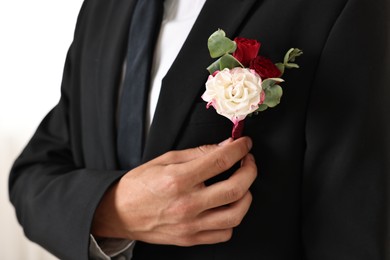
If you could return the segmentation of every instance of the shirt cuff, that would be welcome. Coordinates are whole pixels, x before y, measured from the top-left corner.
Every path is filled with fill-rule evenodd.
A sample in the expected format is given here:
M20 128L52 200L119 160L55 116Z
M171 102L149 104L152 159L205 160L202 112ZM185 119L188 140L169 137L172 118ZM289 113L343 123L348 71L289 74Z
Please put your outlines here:
M102 260L110 260L121 254L125 256L125 259L132 259L132 254L133 248L135 244L135 241L122 239L107 238L97 241L93 235L90 235L89 253L91 259Z

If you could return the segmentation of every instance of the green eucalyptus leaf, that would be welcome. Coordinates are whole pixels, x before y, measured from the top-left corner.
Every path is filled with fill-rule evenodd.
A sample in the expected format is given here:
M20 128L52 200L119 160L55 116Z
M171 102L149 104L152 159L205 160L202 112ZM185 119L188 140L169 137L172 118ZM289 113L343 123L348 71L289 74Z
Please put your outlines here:
M289 61L290 61L294 62L296 57L298 57L302 55L303 54L302 50L301 50L297 48L293 48L291 52L290 53Z
M208 72L209 70L210 75L213 75L216 71L220 70L220 59L217 60L207 67Z
M221 57L219 61L220 69L221 70L222 70L226 68L231 69L237 67L242 67L241 63L238 62L233 56L229 54L225 54L225 55Z
M280 78L269 78L262 81L262 89L265 91L271 87L278 83L284 82L284 80Z
M265 99L263 103L269 107L274 107L280 103L280 100L283 93L283 91L281 87L278 85L276 84L271 86L265 90Z
M293 52L294 48L290 48L287 52L284 57L283 63L286 64L290 61L290 54Z
M263 79L261 86L262 84L262 88L265 92L268 88L270 88L273 83L273 81L268 79L264 80Z
M267 105L263 103L264 104L260 104L258 108L255 112L256 113L264 111L269 107Z
M217 58L222 56L228 53L231 53L235 51L236 47L236 43L228 38L227 38L225 33L223 30L219 29L211 35L208 40L208 47L210 54L211 58Z
M285 65L282 63L276 63L275 65L279 70L281 73L281 75L283 75L285 70Z
M291 69L292 68L299 68L299 65L295 63L287 63L286 65L285 63L285 68Z
M290 63L290 62L294 62L296 58L297 57L301 56L303 54L302 50L301 50L297 48L290 48L285 55L284 60L284 65L286 65Z
M277 66L279 69L279 66L284 67L281 71L283 71L282 74L286 68L288 69L295 68L299 68L299 65L295 63L294 62L296 58L297 57L301 56L303 53L300 49L296 48L292 48L288 50L284 57L283 65L279 63Z

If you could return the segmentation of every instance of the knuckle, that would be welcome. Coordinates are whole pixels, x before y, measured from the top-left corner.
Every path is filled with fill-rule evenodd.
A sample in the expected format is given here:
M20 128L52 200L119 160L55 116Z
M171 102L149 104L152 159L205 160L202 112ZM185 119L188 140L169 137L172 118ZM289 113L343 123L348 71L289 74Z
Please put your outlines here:
M193 246L198 244L195 239L191 236L186 236L184 237L180 237L178 245L184 247L188 247Z
M225 193L226 200L232 202L236 201L242 197L244 193L243 189L239 186L231 186Z
M195 213L195 208L194 204L190 202L185 200L180 199L175 202L173 208L172 206L171 215L173 219L174 219L176 223L183 223L192 217Z
M228 158L226 154L219 154L215 159L215 165L220 171L224 171L228 169L231 166Z
M173 167L170 167L168 166L166 167L171 169L166 169L167 172L164 174L160 181L161 189L162 192L170 194L179 194L181 189L180 181L176 174L175 173Z
M190 237L195 233L197 232L197 230L194 225L189 224L186 223L178 225L176 231L178 236L184 240L188 239Z
M229 215L231 216L227 217L226 221L227 227L231 228L236 227L241 224L242 218L241 216L233 215Z
M165 159L167 159L169 161L175 160L178 156L178 152L176 151L169 151L164 154Z
M204 145L197 147L197 151L198 150L200 154L204 154L209 153L207 152L211 149L211 145Z
M189 214L190 216L192 211L190 206L183 203L180 203L177 207L176 205L175 215L176 213L176 218L178 221L182 221L188 218Z

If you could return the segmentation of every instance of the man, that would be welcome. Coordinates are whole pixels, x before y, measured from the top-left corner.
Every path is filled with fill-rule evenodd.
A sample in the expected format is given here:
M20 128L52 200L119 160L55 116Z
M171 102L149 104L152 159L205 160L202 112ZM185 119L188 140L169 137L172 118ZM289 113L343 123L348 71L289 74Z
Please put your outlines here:
M179 53L164 77L153 119L144 148L142 165L131 169L119 169L117 150L117 127L118 101L129 26L136 3L132 1L86 0L83 6L65 68L60 102L47 116L15 164L10 177L10 196L26 235L62 259L84 259L125 253L137 259L390 259L390 176L388 103L390 78L389 29L389 3L385 0L370 2L363 0L324 0L316 1L250 0L206 1ZM262 44L261 53L275 61L281 61L286 50L297 46L305 51L299 62L301 68L286 74L282 102L278 107L247 119L243 138L233 141L229 139L231 123L207 108L200 98L207 78L206 67L211 63L206 44L208 36L218 28L224 29L230 38L240 36L259 40Z

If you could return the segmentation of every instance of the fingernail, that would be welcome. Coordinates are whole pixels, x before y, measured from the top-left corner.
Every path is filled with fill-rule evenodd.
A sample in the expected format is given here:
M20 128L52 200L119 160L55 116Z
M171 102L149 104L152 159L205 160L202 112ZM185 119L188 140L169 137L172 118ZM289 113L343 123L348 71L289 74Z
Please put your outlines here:
M253 144L251 139L249 138L247 138L247 146L249 150L252 148Z
M232 138L229 138L219 143L218 146L222 146L228 143L232 142Z

